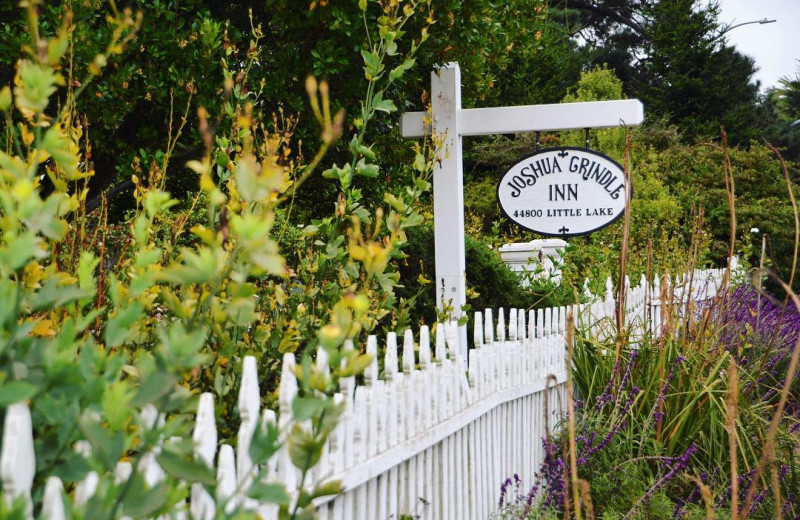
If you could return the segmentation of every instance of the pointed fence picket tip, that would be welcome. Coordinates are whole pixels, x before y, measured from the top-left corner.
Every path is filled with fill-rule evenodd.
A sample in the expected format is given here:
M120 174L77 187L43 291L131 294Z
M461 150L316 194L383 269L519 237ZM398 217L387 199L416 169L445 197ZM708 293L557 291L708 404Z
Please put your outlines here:
M31 415L28 405L24 403L17 403L7 407L4 425L2 450L0 454L0 474L2 481L4 493L10 501L24 495L30 507L30 494L35 474L35 455L33 442L32 423Z
M460 359L461 355L459 341L459 334L458 325L456 320L450 320L444 324L445 336L447 348L448 358L454 361Z
M497 330L496 337L498 342L504 342L506 339L505 321L504 314L504 308L498 308Z
M225 444L220 448L217 467L217 485L216 489L217 501L219 505L225 504L224 512L232 513L237 507L234 495L237 485L235 459L234 449L229 445Z
M291 409L292 402L298 391L298 385L297 378L295 373L296 361L295 357L293 353L284 353L281 374L281 379L279 385L279 395L278 397L281 414L289 414Z
M414 341L412 329L406 329L404 333L403 352L402 356L403 372L405 374L409 374L413 371L416 364L414 350Z
M47 478L44 493L42 507L42 518L46 520L66 520L65 509L63 499L63 484L60 478L53 476Z
M435 357L437 362L441 364L446 358L446 340L445 336L446 334L443 323L437 322L435 328L435 336L436 340L435 347Z
M393 332L389 332L387 336L387 342L384 363L384 368L387 380L394 380L397 374L398 368L397 334Z
M133 468L131 462L127 461L119 461L115 467L114 474L114 481L117 485L121 484L125 482L129 479L132 474Z
M426 325L420 326L420 335L419 352L420 364L423 369L429 368L432 362L430 344L430 333L429 329Z
M485 338L484 345L490 345L494 342L494 338L493 334L494 328L492 309L487 308L484 314L484 330Z
M326 377L328 377L330 373L330 358L328 353L326 349L322 346L318 346L316 354L316 358L315 365L318 370Z
M518 311L516 308L511 308L509 311L509 340L514 341L518 340L518 319L517 315Z
M528 339L532 339L536 337L536 327L535 310L531 309L528 316Z
M473 343L476 348L479 348L483 345L484 341L483 322L482 324L483 316L480 311L475 311L473 321L474 321L473 338Z
M214 401L213 394L206 392L201 395L198 404L195 427L193 431L194 452L208 467L213 468L213 462L217 447L217 434Z
M369 334L366 347L366 353L372 357L369 364L366 368L364 372L365 381L368 386L374 386L378 379L378 353L377 336Z

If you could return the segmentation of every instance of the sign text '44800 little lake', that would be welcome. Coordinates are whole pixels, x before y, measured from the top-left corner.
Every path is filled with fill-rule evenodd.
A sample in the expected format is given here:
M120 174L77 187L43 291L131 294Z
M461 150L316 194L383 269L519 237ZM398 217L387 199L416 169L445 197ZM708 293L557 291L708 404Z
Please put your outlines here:
M609 225L624 213L626 198L626 178L623 168L611 158L595 151L579 148L556 148L540 151L519 161L503 177L498 186L498 199L502 210L508 218L524 228L548 236L573 236L586 234Z

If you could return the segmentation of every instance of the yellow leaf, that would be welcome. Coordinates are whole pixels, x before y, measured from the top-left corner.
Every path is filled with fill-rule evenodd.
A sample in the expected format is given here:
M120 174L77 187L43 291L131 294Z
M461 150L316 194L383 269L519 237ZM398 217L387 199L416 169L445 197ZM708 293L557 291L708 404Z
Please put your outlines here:
M38 337L51 337L55 336L55 332L52 320L47 319L38 321L33 329L32 328L31 334Z
M27 125L20 124L21 135L23 142L26 146L30 146L33 142L34 138L35 137L33 133L29 131Z

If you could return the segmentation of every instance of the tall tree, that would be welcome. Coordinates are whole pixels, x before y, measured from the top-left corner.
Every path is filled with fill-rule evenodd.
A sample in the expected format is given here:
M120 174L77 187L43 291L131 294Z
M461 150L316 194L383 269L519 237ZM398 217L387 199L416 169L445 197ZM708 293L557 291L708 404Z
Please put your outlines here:
M650 15L643 47L646 58L642 61L643 83L638 86L638 93L650 113L678 126L686 140L718 136L720 126L724 126L732 143L745 143L756 136L753 125L757 116L758 85L752 79L756 69L752 59L740 53L726 43L718 21L718 5L712 4L703 6L696 0L671 0L659 2L648 9Z
M649 119L664 120L680 129L685 140L706 139L718 135L720 126L724 126L732 143L745 143L756 136L754 124L757 118L758 86L753 79L755 70L754 61L727 44L725 37L727 28L719 22L719 3L697 0L551 0L552 4L562 9L564 23L582 40L595 65L608 65L623 82L627 94L644 100Z

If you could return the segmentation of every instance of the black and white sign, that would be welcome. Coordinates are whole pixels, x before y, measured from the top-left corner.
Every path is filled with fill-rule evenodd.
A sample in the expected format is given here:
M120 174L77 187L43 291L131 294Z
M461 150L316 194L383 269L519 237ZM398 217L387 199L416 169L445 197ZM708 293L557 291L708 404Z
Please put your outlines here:
M504 175L498 186L498 198L501 209L507 217L522 227L543 235L564 237L588 234L612 223L624 213L626 197L624 169L617 162L603 154L588 149L567 147L543 150L521 160Z

